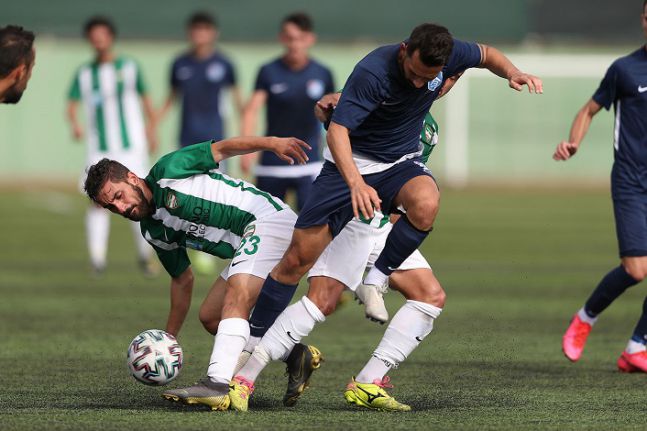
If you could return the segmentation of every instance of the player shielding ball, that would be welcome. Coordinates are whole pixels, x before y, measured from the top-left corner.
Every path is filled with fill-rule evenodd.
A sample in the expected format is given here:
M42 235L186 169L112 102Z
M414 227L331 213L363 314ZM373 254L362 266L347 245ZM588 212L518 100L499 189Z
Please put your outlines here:
M608 110L613 106L615 111L614 150L614 161L611 177L611 191L621 264L604 276L584 305L574 316L563 338L563 351L567 358L574 362L580 359L589 334L599 315L628 288L641 282L647 275L647 174L647 84L647 44L632 53L615 61L608 69L599 87L590 100L581 108L572 124L568 141L560 142L553 155L554 160L568 160L577 152L593 118L603 107ZM647 372L647 297L643 304L643 310L625 349L616 363L622 372ZM643 4L641 18L643 33L647 39L647 0Z
M175 336L179 331L190 307L194 279L186 249L192 248L232 261L213 285L200 310L200 318L204 326L216 336L207 375L197 386L201 392L194 392L186 402L203 402L215 409L226 409L229 403L228 388L238 359L250 336L248 318L258 296L265 277L283 254L288 245L296 216L283 202L245 182L229 177L218 170L220 161L233 156L259 150L273 151L282 159L289 162L305 163L307 144L294 138L253 138L249 137L196 144L166 155L157 162L145 178L141 178L116 161L105 159L90 167L85 184L86 193L97 204L128 219L140 222L142 236L152 245L164 267L171 277L171 302L166 331ZM284 291L282 296L265 297L265 305L256 306L254 312L260 325L268 327L288 304L294 292ZM171 395L179 399L184 393L180 391Z

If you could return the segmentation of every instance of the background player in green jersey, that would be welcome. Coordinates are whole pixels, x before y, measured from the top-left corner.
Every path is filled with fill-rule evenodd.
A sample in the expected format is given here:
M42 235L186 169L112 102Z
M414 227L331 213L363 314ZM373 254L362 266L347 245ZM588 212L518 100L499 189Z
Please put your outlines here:
M153 109L141 71L137 63L130 58L118 55L112 50L116 31L114 24L106 17L93 17L87 21L84 27L84 34L94 51L94 60L80 66L74 77L68 96L67 112L74 139L86 138L86 168L105 157L120 161L142 177L148 170L148 152L154 152L157 144L152 128L146 129L142 115L142 104L148 125L152 127ZM94 205L88 208L86 216L86 232L91 264L96 275L105 269L110 222L108 212ZM151 249L139 234L139 227L133 223L133 232L137 246L139 265L149 276L154 270L149 266ZM86 126L84 131L78 118L78 105L84 106Z
M194 279L186 249L191 248L232 260L211 288L200 309L200 319L207 330L216 335L207 377L191 388L167 391L167 398L192 403L197 402L209 405L214 409L226 409L229 403L228 386L238 359L250 336L249 315L269 271L278 262L288 246L296 215L283 202L243 181L232 178L218 170L220 161L233 156L260 150L272 151L288 163L305 163L307 144L295 138L249 137L196 144L168 154L160 159L145 178L140 177L118 162L105 158L89 168L85 186L88 196L100 206L141 224L141 233L154 248L164 267L171 277L171 306L166 327L167 332L177 335L190 307ZM269 298L277 315L286 307L294 292L284 298Z
M18 26L9 25L0 29L0 103L13 104L18 103L27 87L35 61L35 51L33 47L34 37L33 33Z

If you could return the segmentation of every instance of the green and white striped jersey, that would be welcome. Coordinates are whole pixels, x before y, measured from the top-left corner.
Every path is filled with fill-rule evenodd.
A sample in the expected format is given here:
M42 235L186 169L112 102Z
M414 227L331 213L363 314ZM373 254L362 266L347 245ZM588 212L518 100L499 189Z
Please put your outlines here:
M199 143L165 155L155 164L145 179L153 194L154 214L140 222L142 235L154 248L166 271L173 277L180 275L190 264L185 248L195 249L226 259L233 257L250 223L273 215L288 208L282 201L244 181L229 177L218 170L219 165L214 161L211 150L211 141Z
M85 109L87 128L88 155L90 160L96 159L98 155L115 154L131 151L141 151L146 154L146 141L144 124L139 97L147 92L139 66L131 59L119 56L115 61L106 63L93 62L82 65L75 75L68 94L68 100L81 101Z

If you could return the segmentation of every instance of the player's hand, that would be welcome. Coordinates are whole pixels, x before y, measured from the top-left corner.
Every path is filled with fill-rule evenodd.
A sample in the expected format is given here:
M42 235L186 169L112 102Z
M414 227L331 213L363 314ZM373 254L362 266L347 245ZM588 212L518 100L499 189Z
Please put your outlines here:
M522 91L524 85L527 85L530 93L534 93L539 94L543 93L543 84L541 79L533 75L527 74L519 71L512 75L509 79L509 86L514 89L518 91Z
M335 107L338 103L341 93L331 93L323 96L320 100L316 102L315 109L315 116L320 122L325 123L330 120Z
M73 139L76 141L78 141L82 139L84 135L84 132L81 126L79 125L73 125L72 129Z
M577 151L579 147L579 145L575 143L567 141L562 141L557 147L553 155L553 159L557 161L565 161L572 157Z
M374 217L374 209L379 211L380 209L381 200L376 191L362 180L355 185L348 188L350 188L352 206L354 217L359 219L360 214L366 219L370 219Z
M301 140L293 137L287 138L276 138L272 138L272 150L280 159L286 161L288 164L292 165L296 163L301 164L305 164L309 159L304 150L310 150L311 148L308 144Z

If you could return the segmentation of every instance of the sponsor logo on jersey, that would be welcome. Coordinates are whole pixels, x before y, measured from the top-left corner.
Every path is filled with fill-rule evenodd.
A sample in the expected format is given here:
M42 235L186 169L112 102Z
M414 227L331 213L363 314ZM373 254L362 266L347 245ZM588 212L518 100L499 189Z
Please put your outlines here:
M325 89L324 83L320 80L314 79L306 82L306 92L308 96L312 99L317 100L323 96Z
M438 88L442 83L443 79L443 75L442 70L433 80L429 81L428 82L427 86L429 91L434 91L438 89Z
M207 67L206 74L208 80L212 82L217 82L221 81L224 77L226 72L222 63L216 62L217 63L212 63Z
M638 87L638 91L639 93L643 93L647 91L647 86L643 87L639 85Z
M173 192L168 192L166 196L165 203L165 205L168 209L173 210L179 207L179 203L176 196Z
M286 83L275 83L277 84L272 84L269 89L272 94L279 94L284 92L288 90L288 84Z

